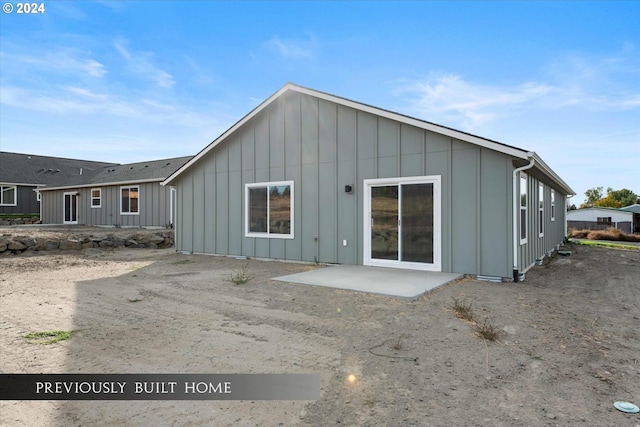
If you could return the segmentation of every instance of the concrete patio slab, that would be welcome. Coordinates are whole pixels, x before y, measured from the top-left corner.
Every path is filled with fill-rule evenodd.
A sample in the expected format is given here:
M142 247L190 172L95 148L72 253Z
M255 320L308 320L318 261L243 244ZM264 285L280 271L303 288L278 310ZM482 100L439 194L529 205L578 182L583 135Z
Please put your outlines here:
M320 286L386 295L400 297L414 298L463 276L463 274L434 272L365 266L343 265L335 265L290 275L277 277L272 279L300 284Z

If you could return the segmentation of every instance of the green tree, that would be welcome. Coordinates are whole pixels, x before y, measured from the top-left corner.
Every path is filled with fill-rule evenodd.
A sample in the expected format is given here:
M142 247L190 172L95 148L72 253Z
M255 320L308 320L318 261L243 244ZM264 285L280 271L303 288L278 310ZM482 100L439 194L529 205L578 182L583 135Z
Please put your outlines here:
M604 207L619 208L624 206L617 200L612 197L611 193L610 192L607 196L600 199L595 202L593 206L600 207Z
M603 187L593 187L595 188L588 189L585 193L586 199L584 203L580 205L580 208L592 207L599 200L603 197Z
M628 189L614 190L611 188L607 188L607 198L610 197L621 205L618 207L623 207L631 205L636 203L639 197L635 193Z

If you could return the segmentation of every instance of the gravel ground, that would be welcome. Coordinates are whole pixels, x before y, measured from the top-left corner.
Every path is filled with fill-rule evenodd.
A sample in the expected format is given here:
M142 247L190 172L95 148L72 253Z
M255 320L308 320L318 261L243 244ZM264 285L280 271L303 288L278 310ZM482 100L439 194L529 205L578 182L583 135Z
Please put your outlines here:
M0 401L0 426L182 426L325 426L474 425L499 426L525 425L544 426L638 426L640 416L621 413L611 405L619 399L640 404L640 252L574 245L570 257L557 257L529 271L523 283L489 283L466 279L445 286L414 300L273 281L269 279L322 266L179 254L170 249L97 249L1 257L0 262L0 372L11 373L314 373L321 375L321 398L317 401ZM22 338L27 332L46 330L80 330L68 340L49 345L34 344ZM474 323L456 317L454 300L471 306ZM228 279L247 263L251 280L237 286ZM487 340L477 335L478 324L499 333L498 341Z

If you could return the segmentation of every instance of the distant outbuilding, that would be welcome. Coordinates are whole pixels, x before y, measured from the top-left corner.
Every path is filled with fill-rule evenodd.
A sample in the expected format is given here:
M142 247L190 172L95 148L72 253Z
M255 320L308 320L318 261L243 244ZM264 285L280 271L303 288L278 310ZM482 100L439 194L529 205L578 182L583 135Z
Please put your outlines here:
M631 233L633 229L633 221L634 213L623 209L600 207L593 207L574 210L569 210L567 218L567 225L576 229L603 230L613 227L627 233Z

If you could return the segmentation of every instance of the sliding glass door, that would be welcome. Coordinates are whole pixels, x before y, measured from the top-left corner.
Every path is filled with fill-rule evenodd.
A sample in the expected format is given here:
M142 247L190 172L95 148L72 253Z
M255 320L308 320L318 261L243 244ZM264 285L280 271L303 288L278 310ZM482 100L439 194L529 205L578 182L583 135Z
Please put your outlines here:
M440 232L439 177L414 177L410 178L381 179L365 180L365 243L364 264L371 265L432 270L440 271Z

